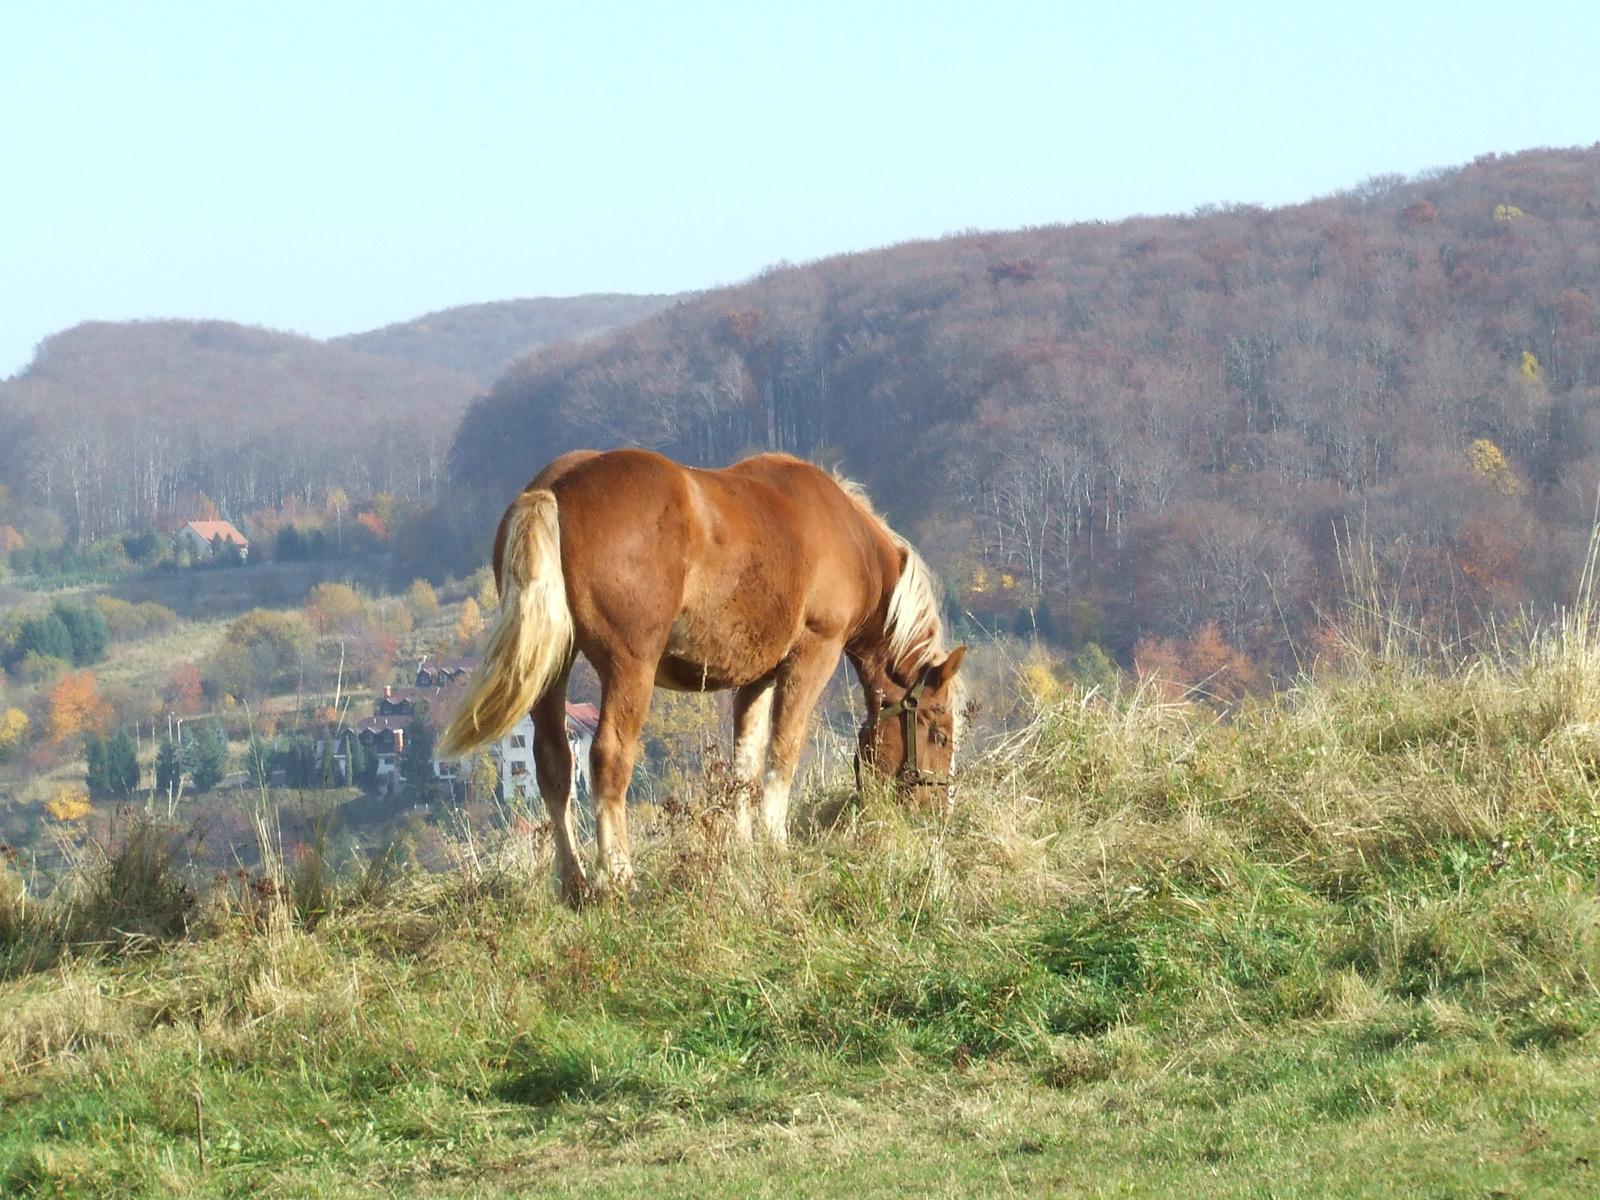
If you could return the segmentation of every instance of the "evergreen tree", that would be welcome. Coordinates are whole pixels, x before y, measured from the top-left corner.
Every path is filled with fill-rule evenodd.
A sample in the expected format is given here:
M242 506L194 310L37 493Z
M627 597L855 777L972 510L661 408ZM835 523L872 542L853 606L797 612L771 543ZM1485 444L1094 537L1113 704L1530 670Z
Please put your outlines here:
M285 786L293 788L315 787L320 781L320 773L317 768L314 744L304 736L291 739L286 749L274 756L274 768L283 770Z
M136 793L139 787L141 774L135 743L126 731L119 731L106 749L105 774L109 792L113 795L124 797Z
M113 794L108 772L108 758L106 745L98 735L91 734L86 738L84 748L88 791L93 798L105 798Z
M304 539L295 526L287 523L278 531L273 548L273 559L280 562L301 561L307 557L307 549Z
M376 785L376 757L364 744L358 735L352 734L348 740L348 758L352 785L371 791Z
M137 564L147 564L159 557L162 548L161 537L153 531L146 530L138 533L125 533L121 539L124 550L129 560Z
M98 607L92 604L81 608L70 606L58 601L52 608L51 615L65 627L69 636L71 648L70 659L78 667L87 666L104 658L109 641L109 629Z
M245 767L249 775L251 786L259 789L268 786L271 773L271 747L261 736L252 736L245 753Z
M59 617L53 613L46 616L25 620L18 630L13 650L8 659L20 660L29 652L45 657L54 658L69 662L74 659L74 648L71 633Z
M226 773L228 749L226 736L218 725L208 727L184 749L185 766L190 774L196 792L203 793L212 789L220 782Z
M156 763L156 790L159 796L176 796L180 785L183 768L178 748L171 739L164 741L158 753Z
M433 769L433 738L423 714L417 714L407 723L403 750L399 766L408 795L419 801L432 799L437 794L437 782Z

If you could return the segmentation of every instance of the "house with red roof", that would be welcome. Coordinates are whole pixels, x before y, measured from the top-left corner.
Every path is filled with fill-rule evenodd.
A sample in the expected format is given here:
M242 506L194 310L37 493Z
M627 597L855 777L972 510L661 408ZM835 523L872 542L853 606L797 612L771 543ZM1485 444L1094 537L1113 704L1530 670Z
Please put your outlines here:
M239 548L241 559L248 559L249 541L227 520L199 520L186 522L175 538L176 544L188 547L193 555L211 554L218 538Z

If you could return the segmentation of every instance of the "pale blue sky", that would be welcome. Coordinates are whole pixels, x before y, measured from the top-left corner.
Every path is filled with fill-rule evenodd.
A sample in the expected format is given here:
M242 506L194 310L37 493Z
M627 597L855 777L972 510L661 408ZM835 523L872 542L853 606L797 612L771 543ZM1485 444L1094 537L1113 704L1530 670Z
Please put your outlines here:
M1600 141L1600 3L1303 3L667 4L133 3L0 0L0 377L23 366L41 337L87 318L218 317L331 336L453 305L518 296L691 289L744 278L765 266L954 231L1180 211L1211 201L1291 202L1355 184L1370 175L1459 163L1485 152Z

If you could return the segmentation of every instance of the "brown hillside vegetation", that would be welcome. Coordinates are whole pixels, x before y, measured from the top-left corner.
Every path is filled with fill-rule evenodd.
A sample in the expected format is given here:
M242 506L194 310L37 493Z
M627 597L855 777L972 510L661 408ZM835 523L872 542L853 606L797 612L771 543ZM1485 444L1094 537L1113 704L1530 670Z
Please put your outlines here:
M204 514L207 500L234 516L298 501L310 504L337 488L357 497L385 493L424 503L437 498L447 446L465 405L514 358L553 341L586 336L659 310L670 298L605 295L466 306L326 343L298 335L216 321L88 322L47 339L26 371L0 385L0 477L18 497L58 512L79 542Z
M583 340L605 331L647 318L673 302L677 297L659 295L597 294L563 298L531 298L463 306L436 312L408 321L329 341L366 354L395 358L470 375L487 387L514 361L555 342Z
M293 496L309 502L336 486L367 493L385 491L431 499L442 471L442 456L454 425L477 385L467 376L359 353L299 336L222 322L86 323L45 340L28 370L0 386L0 408L22 426L8 466L33 499L59 510L81 539L195 515L200 495L233 514L279 505Z
M1339 573L1336 530L1371 544L1378 569L1442 635L1469 634L1491 614L1568 595L1600 481L1600 354L1593 303L1600 286L1600 147L1495 156L1412 180L1388 177L1312 203L1276 209L1238 206L1177 216L957 236L771 270L745 285L705 294L600 340L553 348L518 366L468 411L452 452L453 476L502 502L550 457L573 446L643 445L704 465L766 447L843 463L935 557L960 605L985 623L1043 624L1070 642L1102 641L1130 663L1136 645L1212 643L1214 633L1252 657L1287 661L1284 631L1314 651L1318 603Z

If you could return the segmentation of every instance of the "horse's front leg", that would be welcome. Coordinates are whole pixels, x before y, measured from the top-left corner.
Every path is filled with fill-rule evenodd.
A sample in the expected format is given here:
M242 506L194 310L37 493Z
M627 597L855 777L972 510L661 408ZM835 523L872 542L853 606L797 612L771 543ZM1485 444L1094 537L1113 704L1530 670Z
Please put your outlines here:
M789 795L804 746L811 716L817 701L837 666L842 649L841 643L818 638L802 640L778 668L773 696L772 732L766 771L763 776L760 805L763 828L768 838L780 845L786 842Z
M771 734L771 725L775 680L770 678L737 689L733 706L734 740L733 766L736 780L745 787L736 799L735 826L738 835L744 843L752 840L753 805L750 794L761 788Z
M591 750L591 771L596 813L597 872L601 880L608 880L617 891L630 889L634 879L627 827L626 796L638 750L638 739L647 716L654 683L654 670L636 662L611 662L603 678L600 719Z

